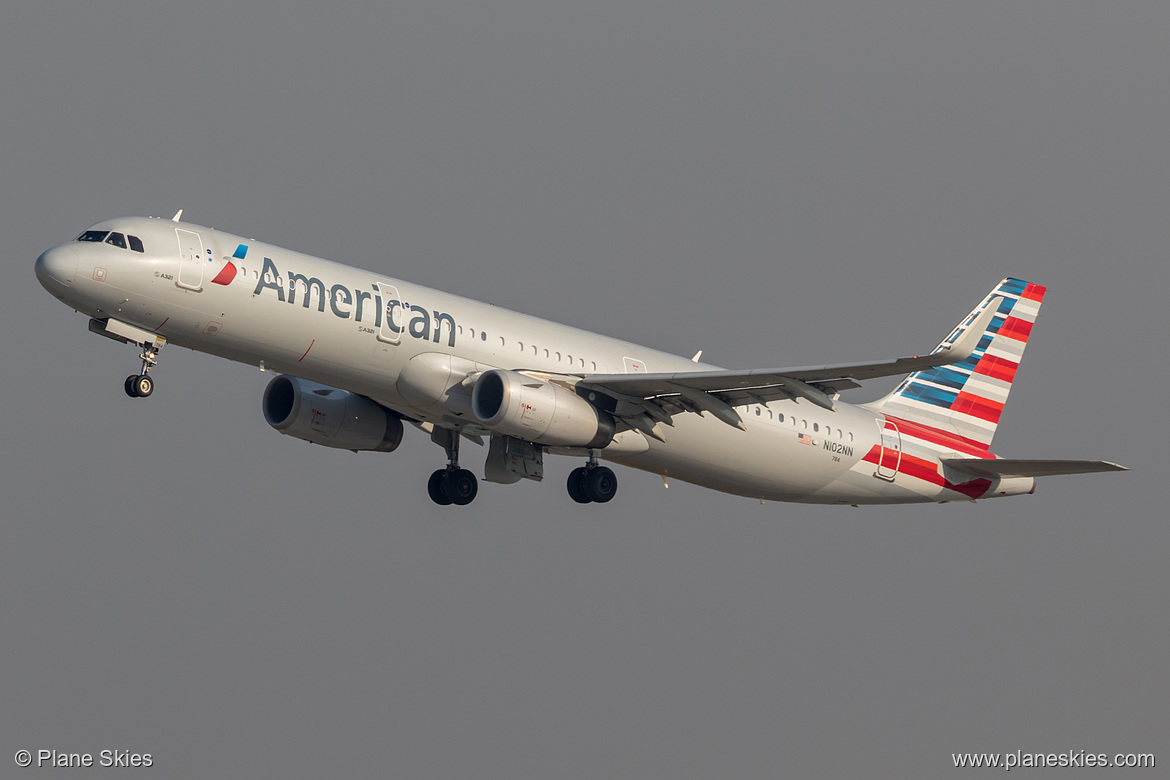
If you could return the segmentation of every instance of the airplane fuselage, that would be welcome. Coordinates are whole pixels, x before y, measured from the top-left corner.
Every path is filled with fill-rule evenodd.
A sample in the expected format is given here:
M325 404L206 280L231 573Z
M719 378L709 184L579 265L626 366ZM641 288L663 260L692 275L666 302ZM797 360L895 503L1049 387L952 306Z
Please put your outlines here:
M38 259L38 275L47 289L71 307L97 320L114 320L165 338L166 342L362 395L414 422L474 435L492 435L473 416L467 379L491 368L567 377L629 373L708 371L718 367L417 285L401 279L332 262L218 230L159 218L121 218L100 223L92 229L137 237L144 252L99 241L63 243ZM662 441L633 429L622 430L595 454L603 459L729 493L767 500L844 504L902 503L959 500L1032 492L1033 478L972 479L970 474L951 473L939 460L948 457L993 457L984 446L946 430L899 419L869 407L837 401L832 410L797 398L737 405L743 430L704 414L676 414ZM588 454L586 447L546 447L553 453Z

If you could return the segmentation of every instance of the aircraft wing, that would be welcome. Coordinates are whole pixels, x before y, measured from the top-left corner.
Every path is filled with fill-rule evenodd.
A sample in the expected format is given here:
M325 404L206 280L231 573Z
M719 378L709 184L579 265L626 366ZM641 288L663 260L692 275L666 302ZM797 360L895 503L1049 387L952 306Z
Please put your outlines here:
M1078 474L1113 471L1127 471L1126 467L1105 461L1055 460L988 459L944 458L941 462L945 465L981 477L991 478L998 477L1031 477Z
M598 374L588 375L577 384L578 389L603 394L615 402L614 415L633 427L660 440L665 440L657 423L672 424L671 415L683 412L708 412L733 427L744 428L742 420L733 407L737 405L802 398L828 410L834 410L834 395L845 389L860 387L858 381L913 372L964 361L972 354L998 307L991 303L970 326L950 345L945 344L929 355L904 357L886 361L789 368L658 373Z

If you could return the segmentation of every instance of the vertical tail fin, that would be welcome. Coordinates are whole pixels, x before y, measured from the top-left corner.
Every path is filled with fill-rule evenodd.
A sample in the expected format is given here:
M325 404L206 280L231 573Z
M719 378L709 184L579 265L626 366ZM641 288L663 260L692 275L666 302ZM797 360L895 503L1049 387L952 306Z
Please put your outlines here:
M1013 278L1006 278L976 307L934 351L938 351L957 340L993 300L998 302L998 312L990 321L975 351L967 360L947 366L912 373L891 393L874 404L881 412L952 431L986 447L990 445L1044 295L1047 288Z

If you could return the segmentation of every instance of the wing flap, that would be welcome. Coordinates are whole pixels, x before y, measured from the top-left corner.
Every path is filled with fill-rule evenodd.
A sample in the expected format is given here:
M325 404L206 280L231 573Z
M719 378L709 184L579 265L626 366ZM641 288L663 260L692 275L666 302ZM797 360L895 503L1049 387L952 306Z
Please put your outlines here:
M946 458L940 461L946 466L985 478L1006 477L1032 477L1064 475L1117 471L1128 471L1126 467L1111 462L1101 461L1075 460Z

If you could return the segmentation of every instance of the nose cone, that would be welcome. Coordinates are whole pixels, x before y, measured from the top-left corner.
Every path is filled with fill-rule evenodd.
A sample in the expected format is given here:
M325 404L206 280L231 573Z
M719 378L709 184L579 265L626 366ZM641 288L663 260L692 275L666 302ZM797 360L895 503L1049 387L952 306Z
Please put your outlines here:
M38 257L35 266L35 272L40 283L50 292L56 294L72 285L78 266L78 256L75 250L69 245L61 245L48 250Z

